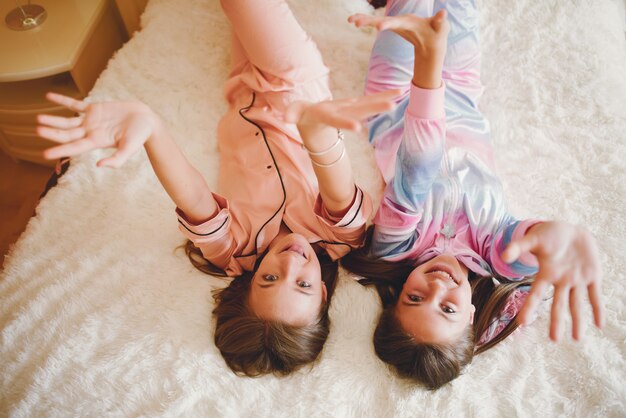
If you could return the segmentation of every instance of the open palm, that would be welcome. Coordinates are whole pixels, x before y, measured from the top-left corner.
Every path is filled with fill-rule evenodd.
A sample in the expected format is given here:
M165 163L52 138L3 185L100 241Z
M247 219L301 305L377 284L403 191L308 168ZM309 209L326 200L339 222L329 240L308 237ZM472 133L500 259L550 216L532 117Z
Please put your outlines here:
M312 128L324 126L330 126L339 129L358 131L363 129L363 120L369 117L391 109L395 106L394 99L400 96L400 90L391 90L380 93L356 98L332 100L314 103L300 101L292 103L287 110L285 120L291 123L296 123L300 129Z
M554 285L554 296L551 313L550 338L556 341L560 339L568 305L572 318L572 335L574 339L579 340L583 333L582 310L584 296L586 292L591 305L596 326L600 328L603 324L604 308L601 298L601 285L602 277L597 246L591 234L584 229L564 222L551 221L535 225L520 239L511 242L503 255L503 259L510 263L516 261L525 251L535 255L539 264L539 270L524 306L518 316L518 323L528 324L549 285Z
M98 161L97 166L118 167L125 163L132 155L140 149L153 133L157 119L147 106L138 102L107 102L91 104L55 93L47 93L47 99L81 115L74 117L63 117L47 115L39 115L37 133L42 137L62 144L44 151L44 158L51 159L76 156L95 149L104 148L117 148L113 155Z

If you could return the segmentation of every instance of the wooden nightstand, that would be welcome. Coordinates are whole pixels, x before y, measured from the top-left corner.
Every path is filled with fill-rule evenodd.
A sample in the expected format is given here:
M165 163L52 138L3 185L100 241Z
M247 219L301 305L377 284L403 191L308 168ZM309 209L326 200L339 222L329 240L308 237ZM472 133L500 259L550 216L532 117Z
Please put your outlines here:
M55 162L45 161L40 153L54 143L38 137L35 132L36 115L40 113L67 115L72 114L45 100L45 92L53 91L79 98L85 97L113 54L128 38L129 27L127 21L130 17L122 18L114 0L38 0L34 2L47 9L47 19L40 27L25 31L13 31L4 24L4 17L17 5L15 1L0 3L0 103L0 147L11 157L51 166ZM27 1L17 0L21 4Z

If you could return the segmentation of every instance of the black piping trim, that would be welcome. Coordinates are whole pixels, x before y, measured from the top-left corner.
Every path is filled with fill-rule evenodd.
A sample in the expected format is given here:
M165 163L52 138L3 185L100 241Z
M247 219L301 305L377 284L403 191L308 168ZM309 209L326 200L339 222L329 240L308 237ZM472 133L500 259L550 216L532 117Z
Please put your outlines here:
M352 223L356 218L359 213L363 203L364 197L364 193L361 189L361 198L357 209L352 219L346 224L341 226L342 227L346 227ZM355 185L355 190L358 192L360 190L356 184Z
M353 250L357 247L354 247L349 244L342 242L337 242L322 240L318 240L320 241L310 242L311 245L323 243L323 244L332 245L342 245L346 246L351 250Z
M273 153L271 149L265 133L259 124L244 116L244 112L248 111L254 104L256 96L254 92L252 94L252 102L246 107L240 109L239 112L240 116L246 121L259 129L263 137L263 139L272 159L273 163L278 175L283 193L283 199L279 207L276 211L259 229L255 237L255 247L253 253L236 256L236 258L249 257L249 256L258 254L258 238L260 233L263 229L281 210L285 204L286 200L286 191L282 176Z
M193 234L197 236L208 236L213 234L217 232L225 225L229 218L230 217L226 217L226 218L222 224L216 229L211 232L204 234L199 234L194 232L190 229L179 219L178 220L179 224L180 224L188 231Z

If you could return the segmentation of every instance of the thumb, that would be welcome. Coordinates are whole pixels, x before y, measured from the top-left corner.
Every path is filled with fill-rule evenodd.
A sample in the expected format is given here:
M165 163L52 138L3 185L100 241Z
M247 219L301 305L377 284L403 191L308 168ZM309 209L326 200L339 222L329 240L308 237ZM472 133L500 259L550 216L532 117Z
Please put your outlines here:
M519 239L511 241L502 255L503 261L507 263L511 263L517 260L523 253L528 252L532 252L537 246L539 242L536 235L531 233L528 233Z
M433 29L435 32L439 32L446 18L447 14L446 10L442 9L431 18L431 20L430 24Z
M118 168L121 166L132 156L133 152L130 148L120 148L112 155L97 162L97 167L103 167Z

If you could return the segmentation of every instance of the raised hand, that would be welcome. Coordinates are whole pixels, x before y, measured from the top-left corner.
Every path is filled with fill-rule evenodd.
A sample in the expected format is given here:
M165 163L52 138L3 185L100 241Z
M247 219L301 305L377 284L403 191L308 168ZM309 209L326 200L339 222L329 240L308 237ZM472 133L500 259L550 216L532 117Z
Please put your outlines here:
M112 155L97 162L97 166L119 167L127 161L150 138L159 120L146 105L138 102L107 102L91 104L55 93L47 93L46 98L71 110L81 115L74 117L63 117L47 115L38 115L38 123L37 132L39 136L63 144L44 150L44 158L51 159L75 156L99 148L118 148Z
M586 288L593 311L595 325L600 329L603 325L604 308L601 299L601 271L597 246L591 234L585 229L563 222L547 222L534 225L521 239L511 242L503 254L503 261L510 263L518 259L523 252L530 252L538 258L539 269L527 299L518 316L518 322L523 325L529 323L548 285L554 285L554 294L551 313L550 338L555 341L560 340L568 303L572 319L572 337L578 341L582 335L583 325L581 318L584 293Z
M357 27L372 27L379 31L388 30L393 31L414 45L417 51L422 50L426 53L433 53L437 51L441 51L445 52L447 41L447 36L450 29L446 11L441 9L438 13L431 17L419 17L414 15L380 16L375 16L363 14L356 14L349 17L348 22L353 24Z
M392 109L395 105L394 99L400 95L401 90L391 90L380 93L356 98L325 101L317 103L305 102L301 101L292 103L288 108L285 114L285 122L296 123L301 131L318 127L328 126L339 129L358 131L363 129L363 120L369 117Z
M389 30L397 34L412 44L414 49L414 64L412 82L415 86L426 89L435 89L440 87L442 83L442 72L447 46L447 39L450 28L446 10L441 10L432 17L419 17L412 14L382 17L360 14L350 16L348 21L358 27L373 27L380 31Z
M369 117L392 109L395 105L394 101L400 94L400 90L392 90L385 92L357 98L325 101L317 103L303 102L294 102L287 109L284 116L284 121L296 124L304 145L309 154L318 181L321 198L326 209L332 216L343 217L354 201L357 192L353 178L349 157L346 152L345 146L337 129L359 131L363 129L363 120Z

